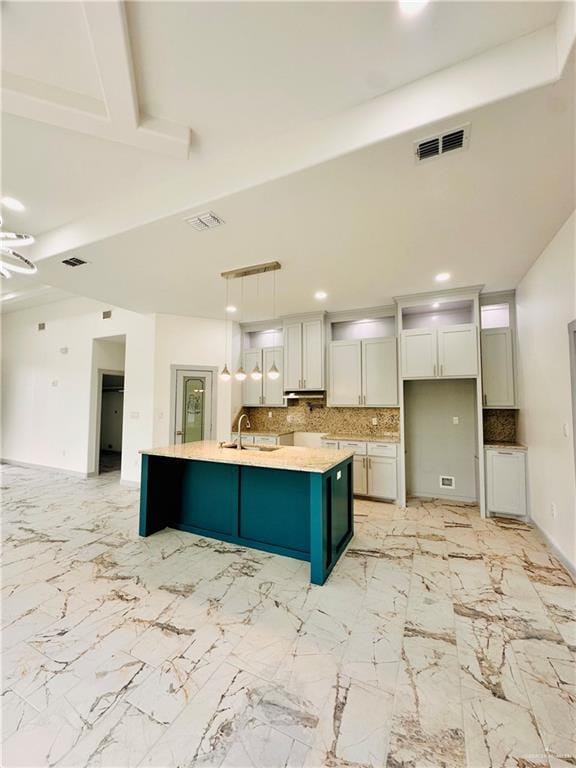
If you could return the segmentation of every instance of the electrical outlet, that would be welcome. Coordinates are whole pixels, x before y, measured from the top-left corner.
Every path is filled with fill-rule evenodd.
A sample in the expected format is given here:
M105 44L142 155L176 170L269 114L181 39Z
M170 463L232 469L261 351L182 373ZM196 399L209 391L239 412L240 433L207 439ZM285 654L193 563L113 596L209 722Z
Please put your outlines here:
M552 518L555 519L556 519L557 515L557 508L555 503L553 502L552 501L550 509Z
M272 416L272 411L268 411L268 418L270 418L271 420Z
M459 425L459 417L457 416L453 416L452 421L454 426L455 425Z
M371 421L373 426L377 426L378 422L378 418L377 417L373 417Z

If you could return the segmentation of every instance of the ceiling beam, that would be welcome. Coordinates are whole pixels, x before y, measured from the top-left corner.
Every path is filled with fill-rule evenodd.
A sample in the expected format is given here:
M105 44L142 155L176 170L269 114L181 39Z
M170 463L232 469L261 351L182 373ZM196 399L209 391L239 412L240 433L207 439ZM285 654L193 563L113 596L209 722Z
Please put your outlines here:
M109 2L87 2L83 4L87 27L102 88L103 100L87 97L9 73L3 77L2 108L4 112L104 139L134 146L144 150L184 159L189 157L191 130L187 127L140 113L128 31L123 2L119 0L109 0Z

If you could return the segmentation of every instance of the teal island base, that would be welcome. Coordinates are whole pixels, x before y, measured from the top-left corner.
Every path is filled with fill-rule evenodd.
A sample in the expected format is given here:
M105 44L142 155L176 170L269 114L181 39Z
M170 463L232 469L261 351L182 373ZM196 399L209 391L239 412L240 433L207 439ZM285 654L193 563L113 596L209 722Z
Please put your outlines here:
M140 536L148 536L168 527L310 562L312 583L322 585L353 535L352 459L348 458L325 472L309 472L143 454L140 505Z

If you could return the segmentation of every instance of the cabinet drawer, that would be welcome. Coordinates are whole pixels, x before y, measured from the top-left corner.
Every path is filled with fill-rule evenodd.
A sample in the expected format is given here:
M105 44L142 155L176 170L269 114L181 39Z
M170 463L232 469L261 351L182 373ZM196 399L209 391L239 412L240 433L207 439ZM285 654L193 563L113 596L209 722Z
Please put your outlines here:
M335 440L322 440L322 447L327 448L334 449L338 449L339 447L339 442Z
M339 441L339 445L341 449L345 449L354 450L355 455L360 455L365 456L367 451L367 446L365 442L355 441Z
M397 455L397 444L381 443L368 443L368 456L377 456L395 458Z
M254 435L254 443L261 445L276 445L278 441L275 436L270 436Z

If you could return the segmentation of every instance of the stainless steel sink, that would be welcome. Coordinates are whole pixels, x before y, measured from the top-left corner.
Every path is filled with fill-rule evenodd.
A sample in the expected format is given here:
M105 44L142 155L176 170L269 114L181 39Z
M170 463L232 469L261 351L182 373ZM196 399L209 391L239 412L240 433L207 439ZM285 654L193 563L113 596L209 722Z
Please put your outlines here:
M254 451L269 452L277 450L281 447L279 446L257 445L243 445L241 449L242 450ZM225 443L220 447L233 450L238 450L236 444L232 443Z

